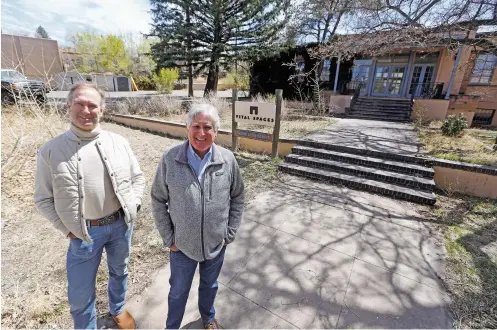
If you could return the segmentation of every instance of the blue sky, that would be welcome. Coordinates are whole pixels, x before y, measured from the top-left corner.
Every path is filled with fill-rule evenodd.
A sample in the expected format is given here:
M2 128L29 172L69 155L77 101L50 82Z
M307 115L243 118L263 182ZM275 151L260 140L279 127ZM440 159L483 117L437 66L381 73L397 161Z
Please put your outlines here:
M31 37L39 25L43 26L51 38L57 40L61 46L68 45L70 36L77 32L88 31L94 31L98 33L129 34L148 33L151 17L149 13L150 5L148 0L27 0L1 0L1 27L3 33L28 33Z

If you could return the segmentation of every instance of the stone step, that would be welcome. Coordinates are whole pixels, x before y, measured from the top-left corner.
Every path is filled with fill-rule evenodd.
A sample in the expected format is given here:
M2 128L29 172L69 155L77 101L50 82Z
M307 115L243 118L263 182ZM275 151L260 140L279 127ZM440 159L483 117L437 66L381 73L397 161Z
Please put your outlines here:
M315 141L310 139L303 139L298 142L298 145L340 152L363 156L373 157L378 158L397 161L410 164L415 164L423 166L430 165L430 160L426 158L418 156L387 152L367 149L350 146L340 145L322 142Z
M284 172L305 177L312 179L338 184L339 184L360 190L363 190L388 196L393 198L407 200L413 202L424 204L434 205L436 201L436 198L433 192L427 192L378 181L343 173L333 172L322 169L314 168L292 163L284 163L279 165L279 169Z
M358 119L370 120L387 121L403 122L407 122L410 120L409 118L405 119L401 119L391 118L387 116L373 116L359 115L355 114L357 115L348 115L347 118Z
M405 186L413 188L432 192L435 187L435 183L433 179L431 179L393 172L382 169L373 168L339 161L323 159L310 156L291 154L285 157L286 162L297 164L309 167L318 168L347 174L369 179L393 184L401 186Z
M318 148L309 147L300 145L297 145L292 148L292 153L302 155L316 157L318 158L339 161L351 164L356 164L394 172L403 173L415 176L424 177L430 179L434 178L434 171L432 168L421 165L402 162L373 157L354 154Z

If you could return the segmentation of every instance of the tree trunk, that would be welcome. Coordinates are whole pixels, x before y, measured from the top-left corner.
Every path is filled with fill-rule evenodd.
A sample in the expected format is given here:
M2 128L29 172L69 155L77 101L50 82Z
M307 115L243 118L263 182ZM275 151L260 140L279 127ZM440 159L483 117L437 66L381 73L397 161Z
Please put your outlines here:
M204 91L204 97L210 96L208 95L212 93L215 94L217 93L218 76L219 70L218 58L213 53L213 56L209 65L209 71L206 84Z
M219 63L222 53L222 48L220 48L222 33L222 4L216 0L214 0L212 4L215 12L214 17L214 44L212 50L208 76L204 92L204 97L208 96L212 93L215 95L217 92L218 77L219 69Z
M193 97L194 96L193 91L193 66L190 61L188 68L188 95L189 97Z
M188 73L188 94L189 98L194 96L193 91L193 73L192 58L191 54L192 50L191 43L192 36L191 35L191 29L190 22L191 24L190 13L190 9L189 4L187 4L186 11L186 23L189 29L187 33L187 51Z

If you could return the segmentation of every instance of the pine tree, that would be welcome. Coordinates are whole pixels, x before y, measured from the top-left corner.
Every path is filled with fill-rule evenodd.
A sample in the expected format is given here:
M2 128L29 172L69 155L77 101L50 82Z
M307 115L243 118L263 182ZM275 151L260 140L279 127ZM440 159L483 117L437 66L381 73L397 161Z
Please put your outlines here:
M217 91L218 73L221 65L229 65L236 60L247 59L257 56L268 54L268 50L272 48L285 24L286 9L289 5L289 0L201 0L197 1L187 0L151 0L153 19L153 29L151 35L159 37L161 41L152 48L152 53L159 66L173 65L179 62L185 62L187 66L197 65L197 71L208 67L209 71L204 95Z
M48 39L49 39L49 38L48 34L44 28L40 25L36 30L36 34L39 38Z

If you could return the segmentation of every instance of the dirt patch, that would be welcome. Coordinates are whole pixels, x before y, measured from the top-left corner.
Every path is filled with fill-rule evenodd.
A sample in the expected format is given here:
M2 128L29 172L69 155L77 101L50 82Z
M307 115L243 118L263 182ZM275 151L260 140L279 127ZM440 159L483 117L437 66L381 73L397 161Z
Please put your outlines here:
M4 327L15 328L71 328L72 324L67 301L67 287L65 264L68 243L35 208L33 199L36 152L45 141L67 129L69 124L62 118L54 114L47 114L41 119L33 114L24 113L21 117L17 111L2 113L2 170L2 204L2 323ZM164 150L183 141L151 134L110 123L102 123L103 128L121 135L128 139L146 177L146 185L142 208L135 225L132 244L132 253L129 270L128 299L134 295L141 292L149 285L155 270L168 262L168 256L155 226L150 207L150 185L158 163ZM274 161L267 156L242 152L236 154L246 186L246 197L247 201L262 190L270 188L271 182L275 177L278 160ZM97 309L105 324L109 324L109 320L105 317L108 311L107 292L107 268L105 254L97 275Z
M497 151L493 149L497 136L497 131L493 131L481 129L465 129L464 134L460 137L451 137L442 135L440 128L442 123L440 122L433 122L426 126L418 125L418 129L420 141L424 144L424 149L431 155L438 158L486 165L497 166Z
M447 254L447 258L444 282L452 297L451 309L455 320L454 328L497 328L497 200L460 195L438 196L437 203L433 210L435 217L434 221L439 224L442 229Z

